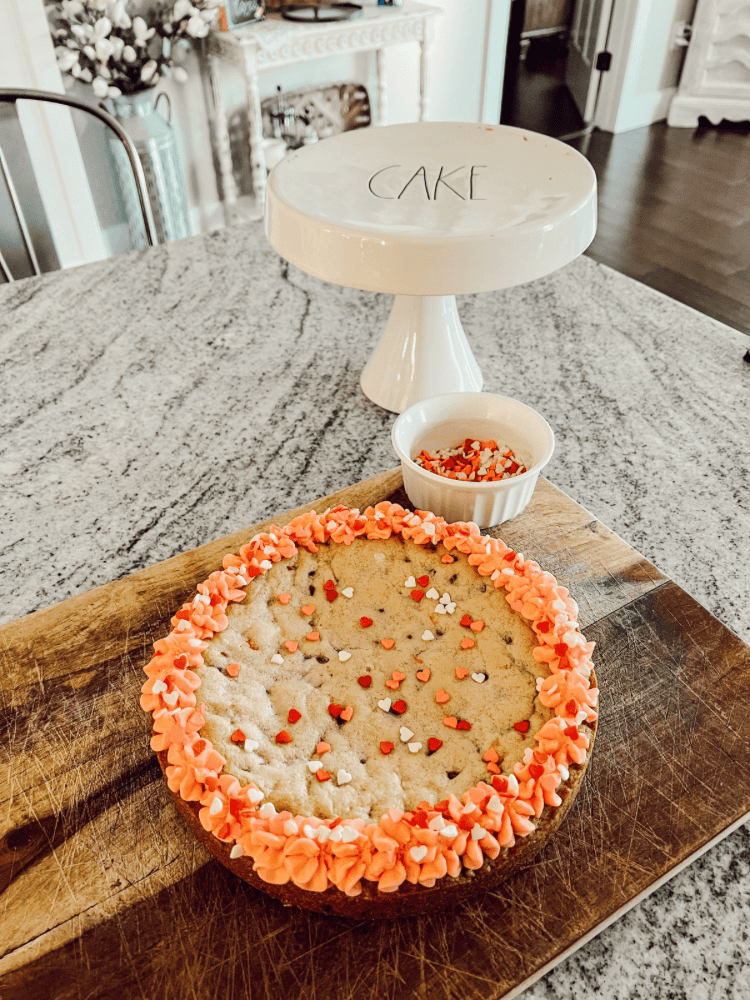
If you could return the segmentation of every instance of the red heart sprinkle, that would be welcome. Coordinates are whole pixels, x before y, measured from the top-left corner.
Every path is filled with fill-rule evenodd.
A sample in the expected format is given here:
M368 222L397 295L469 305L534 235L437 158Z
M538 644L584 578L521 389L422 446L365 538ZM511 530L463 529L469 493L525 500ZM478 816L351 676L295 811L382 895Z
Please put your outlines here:
M469 614L465 614L460 621L460 625L467 628L471 626L473 620Z
M515 723L513 726L514 729L521 733L525 733L529 730L530 726L530 722L526 720Z
M370 688L372 681L372 677L369 675L364 675L360 677L359 676L358 681L359 685L364 688Z
M529 773L532 778L537 779L541 777L544 773L544 769L541 765L537 764L530 764L529 767Z
M363 628L368 628L373 625L373 620L368 617L364 616L360 618L360 623Z
M502 775L492 777L492 786L498 793L503 794L507 793L508 787L508 782L506 777Z
M320 783L330 780L331 776L329 772L325 771L321 768L316 771L315 776Z
M202 739L198 739L192 746L191 749L193 756L197 758L206 748L206 741Z
M465 730L467 731L471 729L471 725L467 720L462 720L457 723L457 730Z
M380 749L382 754L386 755L390 754L394 748L394 744L391 742L380 742Z
M301 718L301 714L297 709L291 708L288 714L288 723L295 723Z
M283 730L277 734L275 739L277 743L288 744L291 740L291 735L285 730Z
M576 726L572 726L564 729L564 735L570 739L574 740L578 738L579 734L578 730Z
M536 627L538 632L545 634L549 632L550 626L550 622L544 620L537 623Z
M188 667L189 661L187 654L183 653L176 655L172 663L176 669L184 669Z
M339 595L335 590L331 589L326 591L326 597L329 602L333 602Z
M430 579L428 575L424 575L417 578L417 583L422 587L428 586Z
M335 585L333 581L331 580L327 580L323 585L323 589L327 591L333 590L335 589Z
M345 706L335 703L331 703L328 707L328 711L330 715L334 718L338 718Z
M556 656L561 657L567 654L568 650L568 647L565 643L555 644L554 650Z
M574 699L570 699L565 705L565 709L568 714L572 716L577 714L578 708L578 702Z
M431 753L435 752L443 745L443 741L433 737L428 739L428 748Z
M400 700L392 704L391 709L395 712L399 714L403 714L406 710L406 704L404 700Z
M415 589L411 591L411 596L413 600L417 602L421 601L424 596L424 591L419 589Z
M247 738L241 729L237 729L231 736L231 742L237 743L244 742Z

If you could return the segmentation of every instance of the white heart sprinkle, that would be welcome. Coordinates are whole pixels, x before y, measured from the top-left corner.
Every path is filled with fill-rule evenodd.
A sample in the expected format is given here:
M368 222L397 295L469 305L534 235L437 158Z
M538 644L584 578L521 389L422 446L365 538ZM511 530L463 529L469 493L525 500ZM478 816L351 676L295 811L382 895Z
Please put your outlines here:
M503 810L503 806L499 796L493 795L487 804L487 811L499 812Z
M339 657L340 662L345 662L352 657L351 652L345 650L341 650L338 654L338 659Z
M479 824L475 824L472 829L471 834L472 840L480 840L484 838L486 832L483 827Z
M422 640L427 641L434 640L435 636L430 630L425 630L421 636Z
M322 767L322 762L318 761L308 761L307 764L309 771L314 774Z
M267 571L272 568L273 564L268 560L262 560L259 564L260 568Z
M564 765L560 764L557 769L559 773L562 780L564 781L569 778L569 771Z
M440 600L440 603L444 605L451 603L451 599L449 594L446 591L442 596Z
M188 645L193 648L199 648L204 645L202 641L196 638L192 638L188 640Z
M243 856L244 855L244 851L243 847L239 844L235 844L232 848L230 852L230 859L234 860Z
M438 591L434 588L432 588L426 592L426 597L432 600L438 600L440 596Z
M237 583L241 586L247 586L247 581L243 576L239 575L238 575L236 579L237 579Z
M471 673L471 679L480 684L484 682L487 678L487 675L483 673Z
M177 625L177 631L186 631L191 627L190 622L182 618Z
M257 804L264 799L264 793L258 789L249 789L247 793L247 797L252 804Z
M417 753L422 747L422 743L418 742L409 742L408 745L408 749L413 753Z
M214 796L210 805L209 809L209 813L212 817L222 811L223 805L222 799L218 796Z
M456 609L456 602L451 602L445 605L447 613L452 615Z
M158 679L153 683L152 692L155 694L165 691L167 691L167 686L162 680Z
M470 800L463 806L461 811L461 815L467 815L473 812L476 807L474 802Z
M259 744L258 742L253 740L247 739L244 744L244 750L252 752L258 748Z
M342 840L343 834L342 828L339 826L330 831L330 839L335 842L339 842Z
M414 734L411 730L406 727L401 726L400 729L400 737L402 742L407 742L413 738Z
M286 836L293 836L298 833L298 829L296 823L290 819L285 822L283 827L283 831Z
M446 825L444 818L440 814L429 821L428 825L431 830L438 832L443 829Z
M174 692L168 693L163 694L162 697L165 703L172 707L176 704L179 697L179 691L175 690Z
M452 838L458 836L458 829L454 824L450 824L445 826L439 831L440 835L448 838Z
M342 595L347 598L352 598L354 592L352 587L347 587L342 590Z
M415 577L411 576L404 582L404 586L408 588L416 588L416 582Z
M273 816L277 813L275 807L272 802L266 802L261 806L259 810L259 814L261 817L268 818Z
M512 795L517 796L519 792L519 787L516 775L512 774L507 776L508 790Z
M391 698L386 698L377 702L378 707L385 712L389 711L391 707Z
M284 664L284 658L279 654L277 653L272 655L271 662L280 665Z
M337 781L338 785L344 785L350 783L352 779L352 775L345 770L340 768L337 773Z
M320 843L325 843L329 838L331 834L331 829L325 826L318 827L317 838Z
M441 604L437 604L435 607L434 611L439 614L445 615L447 613L446 610L445 606Z
M351 843L357 839L359 835L358 831L353 828L344 826L342 829L342 839L343 843Z
M425 845L421 845L416 847L411 847L410 852L411 858L418 863L422 861L427 855L428 849Z
M303 825L303 832L305 836L310 839L315 839L316 837L317 829L307 824Z

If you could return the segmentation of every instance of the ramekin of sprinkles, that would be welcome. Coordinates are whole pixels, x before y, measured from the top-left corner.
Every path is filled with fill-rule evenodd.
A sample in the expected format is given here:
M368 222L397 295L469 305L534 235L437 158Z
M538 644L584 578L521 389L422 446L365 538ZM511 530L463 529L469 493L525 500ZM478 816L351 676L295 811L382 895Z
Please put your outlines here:
M447 394L430 398L413 405L398 417L392 429L392 444L401 461L405 492L417 509L434 511L448 521L472 521L481 526L499 524L519 514L528 504L541 471L551 458L554 450L554 433L543 416L524 403L500 395L479 392ZM502 443L501 449L490 447Z
M187 802L200 802L199 818L204 829L232 847L230 858L251 857L256 874L266 883L280 885L290 882L303 889L319 893L333 887L351 897L361 894L363 880L373 882L381 892L394 892L405 882L432 887L438 879L477 868L535 830L534 819L563 804L557 789L568 777L568 764L585 764L590 738L580 727L596 720L597 689L590 685L592 644L578 630L576 603L553 576L494 538L484 537L474 523L449 524L429 511L409 511L385 501L362 512L338 506L318 515L313 511L255 537L236 554L224 556L223 569L213 573L172 619L173 630L154 644L154 656L144 669L148 679L142 688L141 707L153 715L152 750L167 753L166 775L170 789ZM536 635L535 660L546 665L550 674L538 684L540 702L555 713L534 736L535 746L529 748L510 776L499 773L491 753L485 752L489 782L480 781L458 798L452 795L437 803L420 802L414 811L389 810L375 823L340 817L324 819L278 811L254 782L245 785L224 770L226 761L201 734L205 707L195 696L201 682L193 670L202 665L208 638L226 629L228 605L244 600L248 584L282 558L291 558L300 546L314 552L319 543L351 544L354 538L386 539L393 535L444 551L447 560L453 550L465 554L478 573L504 592L509 606L526 620Z

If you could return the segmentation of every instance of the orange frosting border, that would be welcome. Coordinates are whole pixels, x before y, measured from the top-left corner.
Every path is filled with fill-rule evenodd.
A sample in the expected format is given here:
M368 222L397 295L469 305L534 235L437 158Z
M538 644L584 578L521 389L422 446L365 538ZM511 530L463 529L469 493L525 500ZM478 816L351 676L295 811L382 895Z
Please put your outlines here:
M597 719L598 690L590 685L592 642L587 642L578 629L576 603L554 577L495 539L482 535L474 522L451 524L427 511L413 511L385 501L363 511L340 506L299 516L282 528L272 527L223 560L223 567L198 586L196 596L173 616L171 633L154 643L155 654L144 669L149 678L142 687L141 707L153 715L152 750L167 751L169 788L187 801L200 801L199 821L221 841L234 843L232 857L251 856L260 879L275 884L290 882L309 891L324 891L333 885L352 897L362 892L362 879L377 882L379 891L395 891L405 881L430 886L445 875L458 876L462 868L477 869L515 843L515 837L532 833L545 805L553 809L562 803L556 790L567 775L566 764L585 762L590 739L578 726ZM422 802L411 813L390 808L378 822L294 816L288 811L277 812L253 782L242 787L236 777L224 771L226 761L200 733L205 719L195 693L201 682L192 669L201 666L207 639L226 628L228 604L244 600L247 583L302 547L316 553L319 543L350 544L355 538L388 539L394 533L419 545L442 543L445 550L463 552L481 576L490 578L497 589L505 588L508 605L528 622L537 637L534 659L547 666L551 674L537 685L541 703L556 713L535 735L536 749L528 749L511 776L495 775L489 784L481 780L459 798L452 795L437 804Z

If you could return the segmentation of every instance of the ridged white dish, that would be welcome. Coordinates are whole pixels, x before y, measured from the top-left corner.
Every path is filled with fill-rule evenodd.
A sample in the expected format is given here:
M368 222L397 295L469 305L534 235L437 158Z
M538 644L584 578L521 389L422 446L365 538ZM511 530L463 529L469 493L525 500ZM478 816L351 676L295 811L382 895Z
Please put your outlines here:
M445 394L426 399L413 405L398 417L392 429L392 444L401 461L405 492L416 509L429 510L449 521L472 521L481 527L499 524L518 515L528 504L540 473L550 460L554 450L554 434L549 424L538 412L525 404L507 397L483 392ZM518 476L493 482L480 483L452 480L427 471L413 461L423 448L429 451L456 446L468 437L474 439L494 439L511 447L528 471Z

